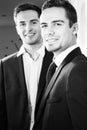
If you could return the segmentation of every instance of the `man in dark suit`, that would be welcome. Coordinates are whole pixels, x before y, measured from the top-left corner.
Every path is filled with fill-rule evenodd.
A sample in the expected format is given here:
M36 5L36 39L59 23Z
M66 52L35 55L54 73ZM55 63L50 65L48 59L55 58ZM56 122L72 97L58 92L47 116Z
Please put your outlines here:
M5 58L0 61L0 130L32 130L34 123L34 112L36 112L37 113L39 101L40 101L44 86L45 86L45 82L46 72L50 63L51 63L52 59L52 54L46 51L42 41L40 26L39 19L41 12L40 8L32 4L26 3L25 3L18 5L14 10L14 19L16 26L17 32L21 39L23 43L22 47L20 48L19 52L16 53L9 56ZM35 109L36 106L36 111Z
M48 51L49 51L53 52L54 56L53 61L56 65L56 70L54 74L44 91L45 91L42 98L39 107L37 115L36 113L35 129L39 130L40 124L41 126L40 130L87 130L87 58L82 54L80 49L78 45L76 43L78 26L77 25L77 16L75 8L66 0L47 0L42 7L42 13L40 17L41 30L44 43ZM49 71L48 74L49 76Z

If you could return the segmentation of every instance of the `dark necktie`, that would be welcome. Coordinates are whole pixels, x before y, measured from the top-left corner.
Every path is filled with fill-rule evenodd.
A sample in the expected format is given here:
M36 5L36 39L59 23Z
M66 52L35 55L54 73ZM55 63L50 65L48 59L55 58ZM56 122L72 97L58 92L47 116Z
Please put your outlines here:
M46 87L48 85L52 77L55 72L57 66L56 65L54 62L52 62L49 67L47 72L46 79Z

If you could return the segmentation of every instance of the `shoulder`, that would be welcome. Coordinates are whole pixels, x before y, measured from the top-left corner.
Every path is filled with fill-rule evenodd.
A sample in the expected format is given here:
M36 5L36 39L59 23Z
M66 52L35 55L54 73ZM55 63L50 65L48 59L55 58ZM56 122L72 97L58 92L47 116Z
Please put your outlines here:
M71 68L69 74L69 80L70 78L72 82L72 79L75 79L73 81L76 79L80 79L78 80L83 79L85 79L86 78L87 80L87 58L83 55L81 55L77 57L72 61L73 62L69 65L73 67L69 67ZM85 78L84 78L84 77L85 77Z
M3 63L11 60L16 58L17 57L17 53L19 53L17 52L15 53L14 53L1 59L1 63L2 61Z
M10 66L8 67L15 66L16 65L18 58L17 56L18 52L14 53L8 56L3 58L3 59L0 60L0 66L5 66L6 67Z

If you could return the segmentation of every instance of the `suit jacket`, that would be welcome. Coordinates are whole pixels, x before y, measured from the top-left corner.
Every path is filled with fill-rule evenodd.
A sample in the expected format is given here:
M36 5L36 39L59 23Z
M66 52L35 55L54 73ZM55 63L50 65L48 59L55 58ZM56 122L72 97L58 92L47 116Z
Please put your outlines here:
M0 66L0 130L29 130L30 122L29 112L28 103L28 98L26 85L25 80L23 64L22 56L17 57L17 53L15 53L2 60L1 59ZM52 54L51 54L46 51L43 61L42 68L40 76L39 84L38 88L37 99L36 107L38 110L38 106L37 106L41 96L43 89L45 85L45 82L46 72L50 63L51 63L52 59ZM37 113L37 110L36 111Z
M57 70L54 74L46 89L46 90L44 93L40 103L38 112L36 116L36 120L35 122L34 129L33 130L75 130L87 130L87 60L85 56L81 54L80 48L77 48L71 52L65 59Z

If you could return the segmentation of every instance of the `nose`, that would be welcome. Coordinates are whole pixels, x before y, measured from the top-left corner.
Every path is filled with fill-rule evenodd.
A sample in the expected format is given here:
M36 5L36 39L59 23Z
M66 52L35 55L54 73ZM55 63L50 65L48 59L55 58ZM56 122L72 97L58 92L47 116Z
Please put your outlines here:
M26 25L26 30L30 32L32 31L32 26L29 24Z
M53 36L55 34L54 31L50 31L48 34L51 36Z
M48 28L48 35L54 35L55 33L55 32L52 26L51 26L49 27Z

